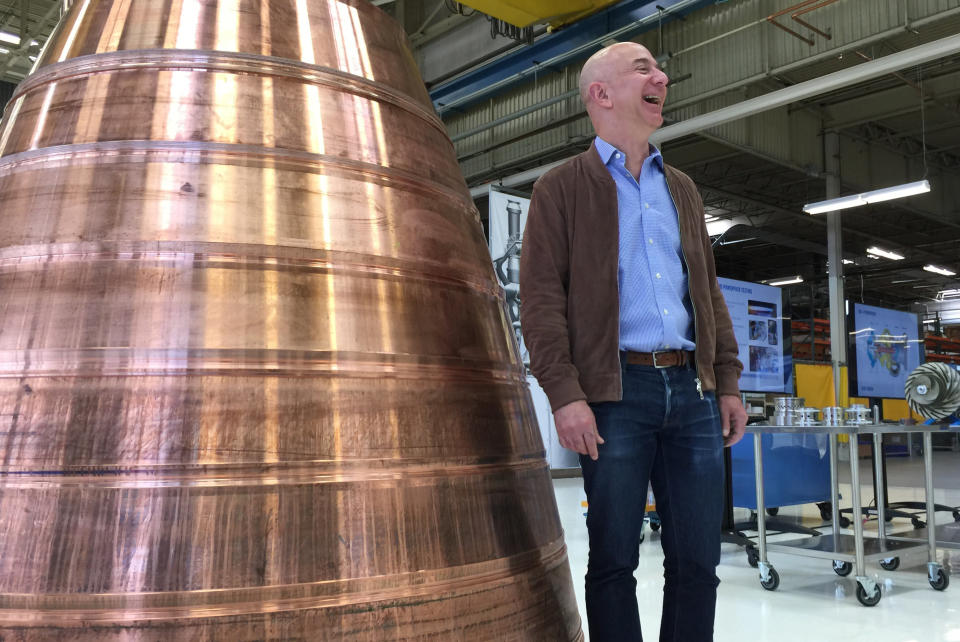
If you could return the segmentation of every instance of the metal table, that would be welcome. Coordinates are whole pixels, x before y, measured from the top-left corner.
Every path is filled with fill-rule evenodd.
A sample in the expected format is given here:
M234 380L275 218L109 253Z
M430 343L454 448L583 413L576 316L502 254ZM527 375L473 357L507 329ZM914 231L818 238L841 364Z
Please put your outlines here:
M904 537L888 537L885 532L885 508L882 493L877 493L878 538L865 540L863 530L859 464L855 448L859 434L872 434L875 457L881 453L881 434L906 431L922 433L924 445L925 499L928 526L935 524L932 466L932 433L960 429L936 425L906 426L876 423L876 410L874 423L859 425L825 426L792 426L757 424L748 425L745 430L757 435L780 433L827 434L829 438L832 516L834 526L832 534L767 544L761 439L755 438L755 462L760 582L766 590L775 590L779 585L779 576L767 557L769 551L833 560L834 572L843 576L855 570L857 583L857 599L865 606L875 606L881 599L880 586L865 572L866 561L878 561L885 570L894 570L899 564L899 555L909 550L926 548L928 556L928 580L934 590L945 590L949 584L949 573L936 559L936 529L931 527L927 529L925 541ZM839 509L837 438L840 434L848 435L851 446L850 460L851 492L853 508L853 535L838 533ZM883 466L876 466L875 479L876 488L883 488Z

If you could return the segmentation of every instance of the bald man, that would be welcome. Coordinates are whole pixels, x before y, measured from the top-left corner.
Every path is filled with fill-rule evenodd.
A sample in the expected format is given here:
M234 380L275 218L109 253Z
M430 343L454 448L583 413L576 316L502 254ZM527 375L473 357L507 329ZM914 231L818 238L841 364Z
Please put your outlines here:
M530 352L532 370L550 400L561 445L579 453L588 503L589 558L586 579L587 616L592 642L642 640L635 578L648 484L652 485L663 526L664 589L660 636L662 642L712 641L723 499L722 448L741 439L747 418L739 397L738 380L742 369L728 311L718 286L702 202L691 179L666 163L648 138L662 124L668 79L648 50L636 43L618 43L598 52L583 65L579 91L597 135L590 149L540 178L535 185L524 236L520 278L523 335Z

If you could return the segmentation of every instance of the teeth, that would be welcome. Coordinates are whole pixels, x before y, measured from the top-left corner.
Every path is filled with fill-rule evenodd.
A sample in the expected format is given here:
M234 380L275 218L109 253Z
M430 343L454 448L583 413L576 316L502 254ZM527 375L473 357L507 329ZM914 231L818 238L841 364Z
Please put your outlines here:
M659 104L660 100L658 96L652 95L647 95L649 96L644 96L644 100L655 104Z

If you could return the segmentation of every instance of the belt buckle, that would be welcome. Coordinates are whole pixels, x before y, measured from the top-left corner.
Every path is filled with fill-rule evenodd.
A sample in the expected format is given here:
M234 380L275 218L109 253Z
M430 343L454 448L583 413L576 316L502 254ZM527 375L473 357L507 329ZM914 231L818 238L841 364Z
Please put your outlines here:
M660 369L671 367L667 365L659 365L657 362L657 354L671 353L673 351L667 350L660 351L656 351L650 352L653 360L653 367Z

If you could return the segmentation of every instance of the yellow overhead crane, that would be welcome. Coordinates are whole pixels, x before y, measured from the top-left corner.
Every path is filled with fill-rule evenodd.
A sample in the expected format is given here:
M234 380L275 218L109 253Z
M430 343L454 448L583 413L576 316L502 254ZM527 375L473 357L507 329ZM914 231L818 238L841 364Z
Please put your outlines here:
M535 24L548 23L552 29L574 22L595 12L618 2L620 0L467 0L460 3L518 27L525 27Z

